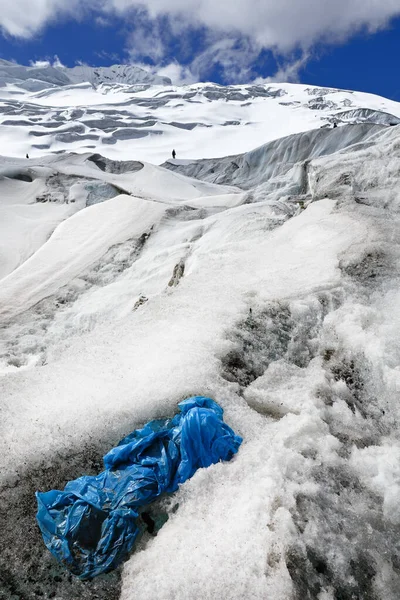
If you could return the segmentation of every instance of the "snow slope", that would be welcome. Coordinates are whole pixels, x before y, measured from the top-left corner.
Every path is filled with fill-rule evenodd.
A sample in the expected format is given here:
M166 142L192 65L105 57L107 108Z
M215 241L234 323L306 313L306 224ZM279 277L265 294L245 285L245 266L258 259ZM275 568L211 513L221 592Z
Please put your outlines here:
M261 144L289 135L331 125L334 120L339 124L365 122L387 125L399 123L400 115L398 103L370 94L294 84L247 85L225 87L207 83L178 87L154 80L152 85L135 85L136 67L110 67L109 71L95 70L80 66L68 71L48 67L44 70L52 84L37 91L23 89L17 75L28 67L12 66L16 75L9 78L5 87L0 87L0 147L7 148L7 155L18 157L38 157L48 153L72 151L83 153L94 151L113 159L124 160L143 160L154 163L163 163L175 148L178 159L209 158L250 151ZM146 79L143 71L139 78Z
M1 100L3 110L20 111L14 120L62 124L96 118L94 149L66 140L61 153L54 153L56 128L48 127L52 148L23 160L21 138L29 139L30 124L2 125L12 156L0 158L1 245L0 328L0 443L1 507L0 597L128 600L253 599L300 600L397 600L400 581L399 387L400 163L399 127L389 125L400 112L398 104L363 94L288 85L231 87L204 85L125 92L119 83L103 91L79 85ZM145 532L135 552L119 570L91 582L78 582L57 565L44 547L34 522L34 491L62 487L68 479L101 470L100 456L125 434L149 419L175 414L178 401L191 394L211 395L225 408L225 419L245 440L233 461L201 470L176 493L150 509L166 521L155 537ZM100 140L110 114L113 110L120 120L153 114L162 133L135 141L135 152L129 151L123 138L108 146ZM185 129L171 125L171 117L180 102L180 123L202 120L208 125ZM181 149L176 160L156 165L171 144ZM345 115L337 128L321 127L339 114ZM240 125L222 125L228 115Z

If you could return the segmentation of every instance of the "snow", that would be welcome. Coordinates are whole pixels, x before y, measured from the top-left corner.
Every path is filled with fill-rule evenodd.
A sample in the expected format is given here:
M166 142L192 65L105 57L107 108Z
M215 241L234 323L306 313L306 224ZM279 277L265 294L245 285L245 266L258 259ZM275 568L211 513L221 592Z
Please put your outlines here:
M6 321L19 312L26 310L47 296L52 294L104 255L105 250L128 239L139 235L153 225L164 210L162 206L129 196L119 196L115 198L86 208L57 226L51 237L34 255L4 280L0 294L0 304L7 308L0 317Z
M94 86L106 83L111 84L121 82L132 85L155 84L167 85L171 83L169 78L152 75L139 67L131 65L114 65L110 67L101 67L95 68L84 65L80 65L73 68L68 68L61 66L33 66L27 67L3 60L0 64L0 81L3 85L16 82L20 87L33 91L32 85L38 89L46 89L53 86L65 86L72 83L74 84L89 83Z
M400 581L398 546L399 509L399 290L400 264L399 127L388 127L381 112L400 117L399 104L365 94L288 85L222 87L204 83L185 87L163 86L127 93L120 82L106 89L66 86L27 95L26 112L44 122L81 123L87 118L107 121L111 107L122 121L137 116L156 120L162 134L108 145L94 139L90 151L78 142L51 142L51 148L25 161L22 141L31 125L3 126L4 140L15 130L8 156L0 158L1 191L0 380L1 405L0 473L7 486L0 502L17 501L25 516L9 516L4 557L21 597L29 597L31 582L25 555L27 546L38 574L34 584L43 594L66 598L174 599L313 598L320 600L347 598L397 600ZM154 538L146 534L122 569L122 589L112 577L85 584L69 581L60 567L56 580L45 578L42 569L57 569L34 535L22 535L22 527L32 527L33 512L23 507L31 485L43 491L92 470L93 459L146 420L175 414L178 401L195 393L211 396L224 407L226 422L245 439L235 459L197 472L179 491L152 509L170 517ZM321 129L337 112L348 111L350 107L382 111L367 124L357 112L352 123ZM186 129L171 126L172 121L183 123L203 122L211 126ZM158 167L174 146L179 157ZM58 126L47 130L52 141ZM310 100L325 106L310 108ZM236 119L241 125L222 125Z
M14 91L21 93L16 101L10 95L11 87L0 88L0 98L3 104L0 108L0 120L3 124L0 133L0 143L7 146L9 155L17 157L28 153L32 157L63 150L71 150L84 153L90 148L110 158L122 160L132 159L155 163L165 162L175 147L178 159L208 158L247 152L264 143L296 133L327 126L335 120L341 123L341 113L345 122L387 122L387 116L400 117L398 103L369 94L336 90L325 90L304 85L280 84L224 87L206 83L180 87L165 85L154 85L140 89L127 83L101 84L95 87L88 83L76 83L30 92L14 86ZM30 126L20 127L17 122L21 119L19 106L23 104ZM349 118L349 110L371 108L367 116L362 113ZM73 131L74 127L79 127L73 138L60 136L63 131Z
M0 277L3 277L12 271L22 263L44 243L59 221L66 217L66 206L54 206L54 210L49 210L41 204L30 205L30 201L35 192L34 188L39 191L45 186L40 181L34 186L22 181L0 180L1 200L0 245Z

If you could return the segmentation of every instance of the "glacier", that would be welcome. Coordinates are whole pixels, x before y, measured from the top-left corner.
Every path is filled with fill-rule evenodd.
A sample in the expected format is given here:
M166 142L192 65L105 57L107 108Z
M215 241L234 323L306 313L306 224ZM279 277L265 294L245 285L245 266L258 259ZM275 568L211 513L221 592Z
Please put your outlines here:
M400 443L399 437L400 342L400 161L400 104L371 94L292 84L221 86L210 83L179 87L118 69L97 77L87 71L34 73L24 66L14 73L1 60L0 113L0 388L1 392L0 451L0 598L171 599L398 600L400 581ZM63 570L45 549L35 522L35 492L63 487L68 480L98 472L102 455L121 438L148 421L174 413L181 399L196 394L212 397L223 407L226 422L245 440L234 460L200 470L174 494L159 501L154 510L165 517L156 536L145 532L128 561L117 571L83 583Z

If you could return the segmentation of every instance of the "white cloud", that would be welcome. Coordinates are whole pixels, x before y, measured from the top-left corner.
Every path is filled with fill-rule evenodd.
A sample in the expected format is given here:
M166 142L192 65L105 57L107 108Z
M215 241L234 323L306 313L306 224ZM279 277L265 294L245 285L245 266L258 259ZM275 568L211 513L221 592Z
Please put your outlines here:
M104 16L104 11L109 9L112 4L112 0L0 0L0 29L4 34L22 38L29 38L35 35L49 23L59 21L60 19L69 18L79 21L85 18L89 14L95 12L99 16Z
M38 0L0 0L0 27L5 34L27 38L33 36L47 24L63 18L81 19L90 13L100 26L104 26L115 12L127 18L133 10L132 31L126 38L126 48L131 61L136 62L146 59L163 67L153 67L158 71L167 69L177 81L188 81L205 77L217 64L224 74L226 81L240 82L254 78L251 67L262 50L270 50L277 56L286 57L273 79L296 80L297 74L306 61L310 51L316 43L335 43L344 41L361 29L372 33L388 25L393 17L400 15L400 0L234 0L135 0ZM170 37L179 38L182 49L189 32L192 27L203 27L210 41L206 50L197 50L188 44L192 62L188 68L171 61ZM302 58L290 59L293 54ZM130 19L126 18L127 29Z
M198 81L198 77L191 71L190 67L182 65L176 62L172 62L164 66L146 64L135 61L133 64L138 67L150 73L171 79L173 85L189 85Z
M66 66L64 65L63 64L57 55L55 55L53 61L52 66L58 68Z
M111 21L103 16L100 15L95 17L95 22L97 26L102 27L108 27L112 25Z
M30 66L37 68L44 68L50 66L50 61L48 60L39 60L35 61L30 61Z
M33 34L50 21L60 17L81 18L82 14L90 10L105 13L115 10L122 14L132 8L146 8L151 19L164 14L175 18L175 22L181 18L194 24L203 25L210 29L247 36L260 47L276 49L280 52L286 52L297 46L308 47L322 39L330 41L341 40L363 27L370 31L374 31L386 25L391 18L400 14L400 0L278 0L204 0L67 0L4 0L0 0L0 24L2 29L11 35L27 37Z
M167 65L156 69L155 71L157 75L164 76L170 78L172 82L176 85L188 85L194 83L198 81L198 77L193 73L190 67L184 66L176 62L172 62ZM144 66L143 68L147 69L149 68Z
M205 80L209 72L216 64L220 65L226 82L263 84L277 82L299 82L299 72L305 65L310 57L310 53L304 52L301 57L293 60L289 59L281 65L273 76L265 77L254 77L251 66L257 53L245 44L233 49L234 40L224 40L210 46L207 50L201 53L187 66L174 61L164 66L157 65L153 66L135 61L135 65L154 74L169 77L174 85L189 85L196 82Z
M400 0L234 0L159 0L108 0L107 7L113 6L117 11L124 12L134 6L146 6L151 17L167 14L176 18L180 15L190 19L192 23L200 24L212 29L230 33L234 32L248 37L261 48L269 48L285 53L297 46L306 48L323 39L327 41L340 41L363 27L372 32L386 25L391 18L400 14Z
M310 52L303 52L302 56L299 58L291 60L289 59L281 65L273 76L265 77L267 78L257 77L254 81L254 83L259 84L271 83L275 82L280 83L287 82L298 83L300 79L299 74L300 70L304 67L310 58Z
M224 37L217 41L212 41L206 50L196 56L190 67L191 71L195 74L198 79L204 79L212 68L216 66L220 67L226 80L239 82L251 80L251 65L256 59L259 53L259 48L255 47L248 38Z
M54 55L53 60L48 59L48 58L40 60L32 61L30 61L30 66L38 68L43 68L52 66L53 67L64 67L59 58L57 55Z
M140 58L146 58L158 63L165 55L166 51L163 41L163 36L160 30L160 25L158 21L149 19L147 13L139 11L135 16L135 25L134 29L126 41L127 49L129 56L133 62Z
M79 0L69 0L67 3L62 0L0 0L0 28L7 34L14 36L27 38L32 36L51 20L55 18L73 13L75 9L79 8Z

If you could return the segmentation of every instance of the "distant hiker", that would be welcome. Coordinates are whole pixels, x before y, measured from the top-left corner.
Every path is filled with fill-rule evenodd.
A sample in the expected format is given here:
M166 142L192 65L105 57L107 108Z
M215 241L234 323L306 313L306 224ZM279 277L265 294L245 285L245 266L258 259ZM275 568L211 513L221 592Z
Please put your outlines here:
M176 155L176 153L174 149L172 151L172 158L175 159Z
M333 124L333 128L337 128L337 123L336 120Z
M26 159L29 159L29 156L27 152L26 157Z

